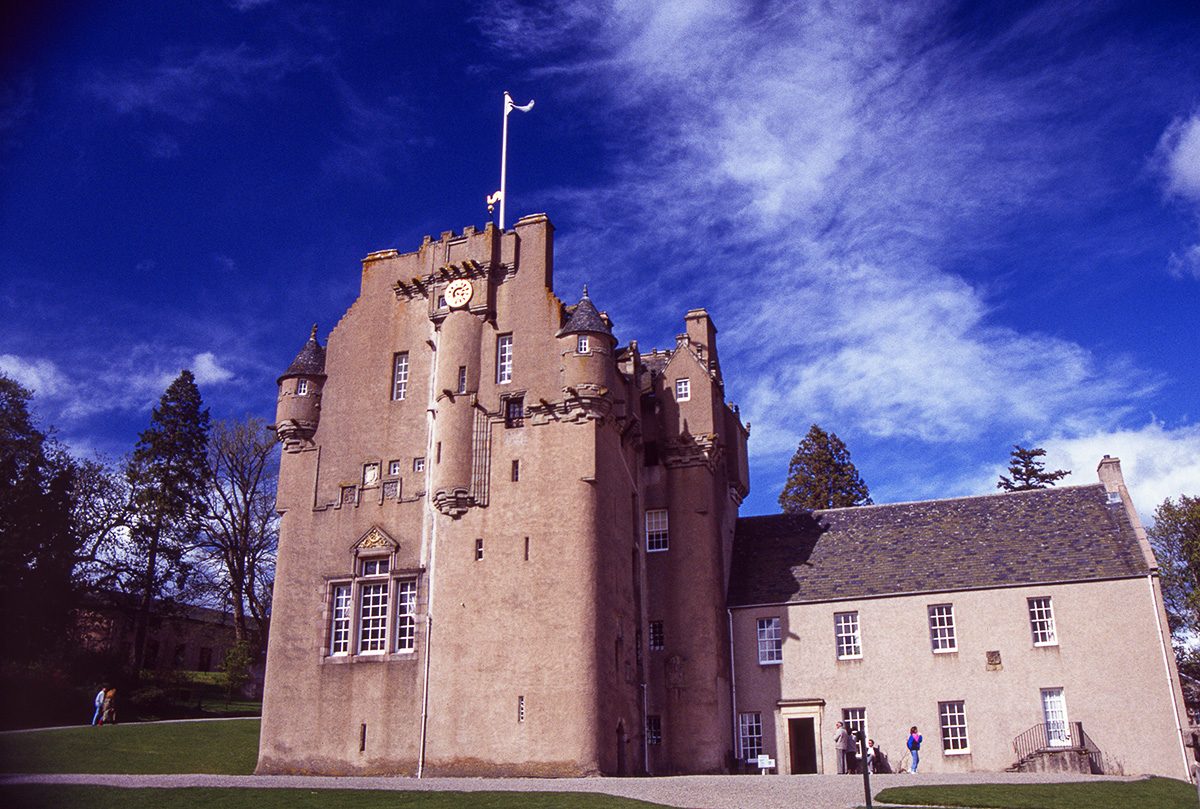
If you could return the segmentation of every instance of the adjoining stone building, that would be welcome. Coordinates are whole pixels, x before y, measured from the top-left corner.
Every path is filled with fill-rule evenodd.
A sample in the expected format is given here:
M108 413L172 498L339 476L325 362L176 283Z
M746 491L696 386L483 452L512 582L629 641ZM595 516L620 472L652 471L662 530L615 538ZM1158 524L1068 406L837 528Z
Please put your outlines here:
M451 775L569 775L724 771L732 745L729 643L725 596L738 505L748 490L745 427L725 400L713 325L704 309L690 311L674 348L642 354L636 343L619 346L608 318L587 297L567 307L552 292L552 227L545 215L524 217L511 230L471 229L428 240L415 253L378 252L364 259L361 294L321 347L315 334L280 380L276 430L284 446L278 498L282 518L258 771ZM687 627L666 638L663 626Z
M321 346L316 331L280 379L275 430L283 446L277 507L282 513L258 773L560 776L742 772L767 756L780 773L834 772L833 722L843 719L866 729L898 765L910 724L926 733L922 770L1003 770L1035 729L1030 761L1053 766L1074 755L1075 765L1186 777L1181 734L1183 708L1152 554L1113 458L1100 464L1101 485L738 520L738 508L748 491L747 428L725 398L714 325L703 308L687 312L673 348L643 352L635 342L619 346L610 321L587 296L567 306L553 292L553 226L536 214L503 231L491 226L426 239L416 252L380 251L363 260L361 294Z
M730 598L733 627L740 758L769 755L780 773L838 772L833 727L840 720L874 738L894 768L905 766L907 731L916 724L924 737L918 771L999 771L1013 767L1189 777L1182 741L1186 716L1160 592L1155 559L1123 481L1118 459L1106 457L1099 466L1100 484L971 497L739 519Z

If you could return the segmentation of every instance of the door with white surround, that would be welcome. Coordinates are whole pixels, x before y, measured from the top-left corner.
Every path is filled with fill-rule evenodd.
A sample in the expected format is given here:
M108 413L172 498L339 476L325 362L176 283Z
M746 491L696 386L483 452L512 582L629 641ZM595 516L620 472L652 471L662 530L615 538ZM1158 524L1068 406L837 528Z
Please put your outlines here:
M1048 745L1052 747L1065 747L1070 745L1070 737L1063 689L1059 688L1043 689L1041 693L1043 712L1046 729Z

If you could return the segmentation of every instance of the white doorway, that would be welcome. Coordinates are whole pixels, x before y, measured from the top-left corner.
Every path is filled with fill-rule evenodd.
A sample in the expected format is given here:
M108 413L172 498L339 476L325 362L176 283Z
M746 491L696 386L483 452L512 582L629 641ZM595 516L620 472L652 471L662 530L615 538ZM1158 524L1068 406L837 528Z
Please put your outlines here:
M1063 688L1041 689L1041 697L1048 745L1052 747L1068 747L1071 743Z

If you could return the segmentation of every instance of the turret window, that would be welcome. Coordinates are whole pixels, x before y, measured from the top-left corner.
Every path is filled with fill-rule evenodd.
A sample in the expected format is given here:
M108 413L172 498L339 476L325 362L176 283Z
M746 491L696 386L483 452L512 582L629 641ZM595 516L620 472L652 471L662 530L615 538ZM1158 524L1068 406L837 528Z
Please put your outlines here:
M297 396L302 396L308 394L308 380L302 378L297 380L295 392Z
M669 547L668 514L666 509L646 510L645 517L646 539L646 551L666 551Z
M466 366L459 366L458 371L457 393L462 394L466 393L467 385L467 370Z
M513 338L511 334L498 336L497 344L496 383L501 384L512 382L513 364Z
M581 334L577 336L577 353L583 354L584 353L589 353L589 336L585 334Z

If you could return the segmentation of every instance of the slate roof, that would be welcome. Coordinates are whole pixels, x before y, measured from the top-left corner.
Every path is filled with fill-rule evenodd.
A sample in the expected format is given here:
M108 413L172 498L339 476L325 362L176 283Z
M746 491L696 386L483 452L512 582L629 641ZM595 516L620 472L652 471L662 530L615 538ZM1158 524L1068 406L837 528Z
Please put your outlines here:
M582 299L571 309L566 323L555 336L559 337L575 333L594 333L611 334L611 329L599 313L589 298L585 287Z
M287 369L277 380L277 385L285 378L301 376L324 376L324 369L326 354L326 349L318 343L316 336L316 328L314 325L312 334L306 344Z
M1147 575L1149 569L1122 503L1109 504L1102 484L952 499L742 518L737 521L728 599L730 606L816 602L922 592L936 592Z

